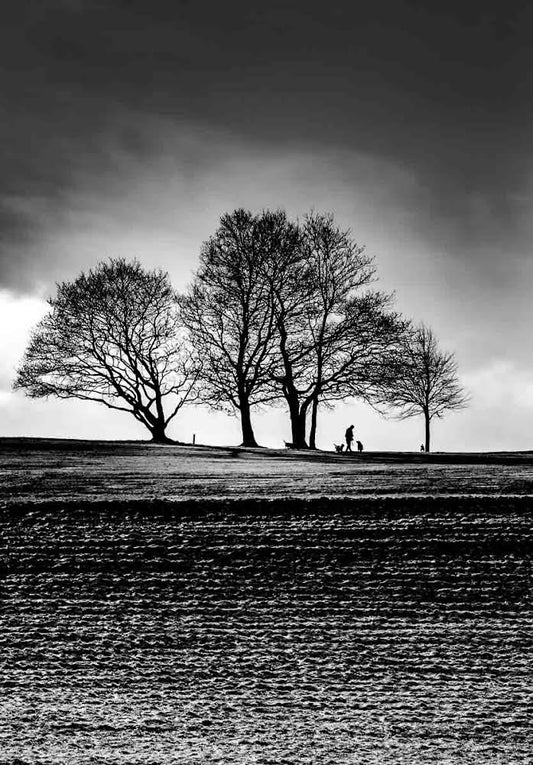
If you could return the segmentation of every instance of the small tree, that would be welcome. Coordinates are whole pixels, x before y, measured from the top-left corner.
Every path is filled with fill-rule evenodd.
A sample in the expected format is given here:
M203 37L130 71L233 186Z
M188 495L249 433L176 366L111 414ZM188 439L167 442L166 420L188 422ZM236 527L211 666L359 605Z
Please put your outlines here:
M138 262L128 262L123 259L112 259L81 275L75 281L58 284L56 296L48 301L51 309L34 331L13 386L36 398L52 396L100 402L111 409L129 412L149 430L155 442L168 442L165 429L184 404L194 398L194 385L197 373L180 343L175 297L167 274L160 270L145 271ZM163 407L167 400L172 402L168 411Z
M391 375L382 388L381 402L399 410L396 418L402 420L415 416L424 415L425 433L424 447L426 452L430 452L430 428L433 417L442 418L445 412L462 409L468 404L469 398L459 382L454 354L441 351L432 329L421 323L409 336L403 347L401 356Z

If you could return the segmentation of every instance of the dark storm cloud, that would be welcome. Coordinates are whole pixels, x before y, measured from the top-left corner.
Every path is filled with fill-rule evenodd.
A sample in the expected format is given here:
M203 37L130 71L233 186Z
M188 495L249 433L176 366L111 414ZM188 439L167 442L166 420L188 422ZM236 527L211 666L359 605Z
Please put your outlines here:
M450 239L453 244L500 245L524 208L514 200L525 191L531 115L527 102L532 57L527 40L533 13L524 2L496 12L487 3L435 4L410 0L366 3L271 0L267 3L159 0L65 0L45 3L27 0L6 11L0 33L2 120L0 126L0 281L15 289L30 285L43 232L61 228L72 190L102 187L103 195L117 170L116 155L137 159L160 151L143 118L159 118L190 131L208 129L210 136L219 131L261 149L303 144L350 149L386 159L411 169L428 191L418 221L429 237Z

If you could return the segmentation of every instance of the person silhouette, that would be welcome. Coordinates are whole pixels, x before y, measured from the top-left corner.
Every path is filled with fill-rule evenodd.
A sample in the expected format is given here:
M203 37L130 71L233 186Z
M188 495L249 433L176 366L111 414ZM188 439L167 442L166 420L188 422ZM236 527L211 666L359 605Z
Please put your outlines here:
M420 452L425 452L425 448L424 444L421 444L420 447Z
M351 452L352 450L351 445L354 439L354 425L350 425L347 429L345 433L346 447L346 452Z

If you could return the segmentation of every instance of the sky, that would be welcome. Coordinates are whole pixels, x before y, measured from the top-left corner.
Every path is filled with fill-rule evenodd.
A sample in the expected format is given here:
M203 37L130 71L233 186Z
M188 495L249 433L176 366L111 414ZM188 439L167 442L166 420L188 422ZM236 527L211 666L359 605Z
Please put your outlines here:
M295 218L310 210L331 211L375 259L381 288L395 292L396 307L415 321L430 324L445 349L456 353L462 382L472 395L469 408L435 423L433 443L436 450L533 449L533 356L530 348L533 220L532 125L533 50L529 40L533 11L529 3L434 2L418 0L376 0L372 3L304 0L240 1L162 0L20 0L3 11L0 48L0 435L93 438L144 438L148 434L129 416L83 402L30 399L10 388L32 327L46 313L46 300L57 284L109 257L138 258L145 267L163 266L181 291L191 280L202 242L213 233L222 214L239 206L253 210L285 208ZM416 449L422 439L423 422L385 419L358 401L350 401L320 416L318 446L331 449L351 423L367 449ZM205 410L187 410L176 420L171 436L216 444L239 443L238 420ZM256 414L257 436L265 445L278 446L291 435L287 415L282 408Z

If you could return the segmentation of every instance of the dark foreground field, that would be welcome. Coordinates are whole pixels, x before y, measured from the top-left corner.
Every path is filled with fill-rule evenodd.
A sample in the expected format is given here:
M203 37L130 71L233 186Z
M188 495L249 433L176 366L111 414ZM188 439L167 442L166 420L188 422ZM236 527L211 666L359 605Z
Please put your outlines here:
M250 484L249 498L168 500L157 496L156 481L143 500L138 475L124 476L115 468L112 498L106 500L95 465L109 462L109 454L93 448L93 462L66 447L46 465L46 448L24 450L19 443L17 454L0 467L12 482L1 513L0 763L247 763L460 763L512 765L532 762L531 717L533 706L531 558L533 500L524 489L528 468L527 457L502 478L497 463L477 465L479 482L492 475L492 496L460 497L435 489L435 497L393 496L363 496L372 471L353 477L342 479L357 487L351 498L317 498L312 491L287 500L276 494L281 481L289 482L291 460L282 461L281 478L272 477L274 502L267 500L267 482ZM418 468L431 472L435 464L405 464L413 482ZM175 475L195 472L170 454ZM512 480L521 481L520 497L501 492ZM29 477L25 488L16 463L25 459ZM388 462L379 462L381 479L384 486ZM134 445L128 445L130 464L137 459ZM60 489L60 475L68 476L69 488ZM243 472L252 471L253 459L247 456ZM81 494L76 494L75 471L80 475ZM139 447L146 463L151 447ZM244 458L225 456L226 466ZM310 485L319 468L306 474ZM246 484L235 468L231 477ZM90 501L81 496L90 483ZM215 477L225 475L220 461Z

